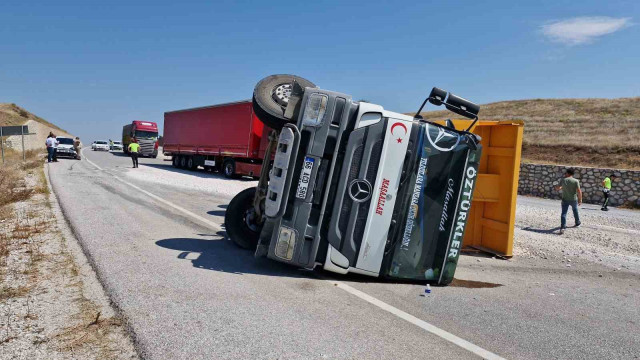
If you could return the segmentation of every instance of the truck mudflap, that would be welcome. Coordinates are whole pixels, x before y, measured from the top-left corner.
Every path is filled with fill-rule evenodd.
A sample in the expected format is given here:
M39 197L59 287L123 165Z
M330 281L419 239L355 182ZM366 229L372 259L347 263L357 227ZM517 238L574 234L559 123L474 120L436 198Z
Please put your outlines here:
M481 153L480 139L475 135L432 123L425 123L422 127L423 134L417 141L411 159L405 163L404 173L409 174L402 181L393 219L396 224L392 226L380 275L387 278L426 281L439 284L448 284L453 280L459 257L477 176L478 165Z

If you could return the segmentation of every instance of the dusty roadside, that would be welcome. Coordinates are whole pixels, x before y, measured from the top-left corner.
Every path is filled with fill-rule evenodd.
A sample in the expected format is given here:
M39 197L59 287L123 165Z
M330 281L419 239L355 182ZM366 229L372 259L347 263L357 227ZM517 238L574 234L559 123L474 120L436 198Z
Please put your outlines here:
M2 166L0 178L0 218L0 359L134 359L138 356L124 323L110 305L108 299L73 235L67 226L56 199L51 192L45 173L47 166L63 166L63 162L45 165L35 155L24 164Z

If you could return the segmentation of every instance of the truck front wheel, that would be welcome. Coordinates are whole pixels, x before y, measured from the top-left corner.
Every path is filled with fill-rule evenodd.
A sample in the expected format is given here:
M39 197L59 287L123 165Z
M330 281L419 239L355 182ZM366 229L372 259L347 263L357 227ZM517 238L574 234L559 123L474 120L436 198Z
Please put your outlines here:
M278 130L291 121L284 116L294 82L297 82L302 88L309 87L317 87L313 83L301 77L282 74L284 75L272 75L263 79L256 85L253 95L253 108L255 113L262 122L273 129Z
M234 243L240 247L251 250L255 250L258 242L262 225L256 222L256 217L253 202L257 187L244 190L236 195L229 204L225 214L225 228L228 236Z

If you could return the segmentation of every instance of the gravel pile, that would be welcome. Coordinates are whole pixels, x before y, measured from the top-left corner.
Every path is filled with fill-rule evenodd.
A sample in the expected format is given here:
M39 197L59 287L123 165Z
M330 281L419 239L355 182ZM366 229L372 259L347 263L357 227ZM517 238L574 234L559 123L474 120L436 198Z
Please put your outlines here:
M257 186L257 181L250 178L226 179L222 174L206 172L202 170L196 171L191 171L173 168L169 162L156 167L145 166L141 162L141 166L135 171L126 171L126 178L133 180L159 184L167 186L175 187L208 194L222 195L232 197L239 192L247 188Z

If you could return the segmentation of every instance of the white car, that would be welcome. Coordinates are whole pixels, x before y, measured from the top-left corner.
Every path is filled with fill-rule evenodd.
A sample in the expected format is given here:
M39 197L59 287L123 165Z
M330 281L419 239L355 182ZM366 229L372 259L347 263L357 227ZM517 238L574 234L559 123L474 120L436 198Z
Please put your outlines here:
M74 141L72 138L58 137L55 139L59 142L56 152L56 157L68 157L77 158L77 154L73 146Z
M123 146L121 141L114 141L113 141L111 146L110 144L110 149L111 151L118 150L123 150Z
M99 141L95 141L92 145L92 149L95 151L99 151L100 150L105 151L109 151L110 149L109 143L107 141L97 140Z

